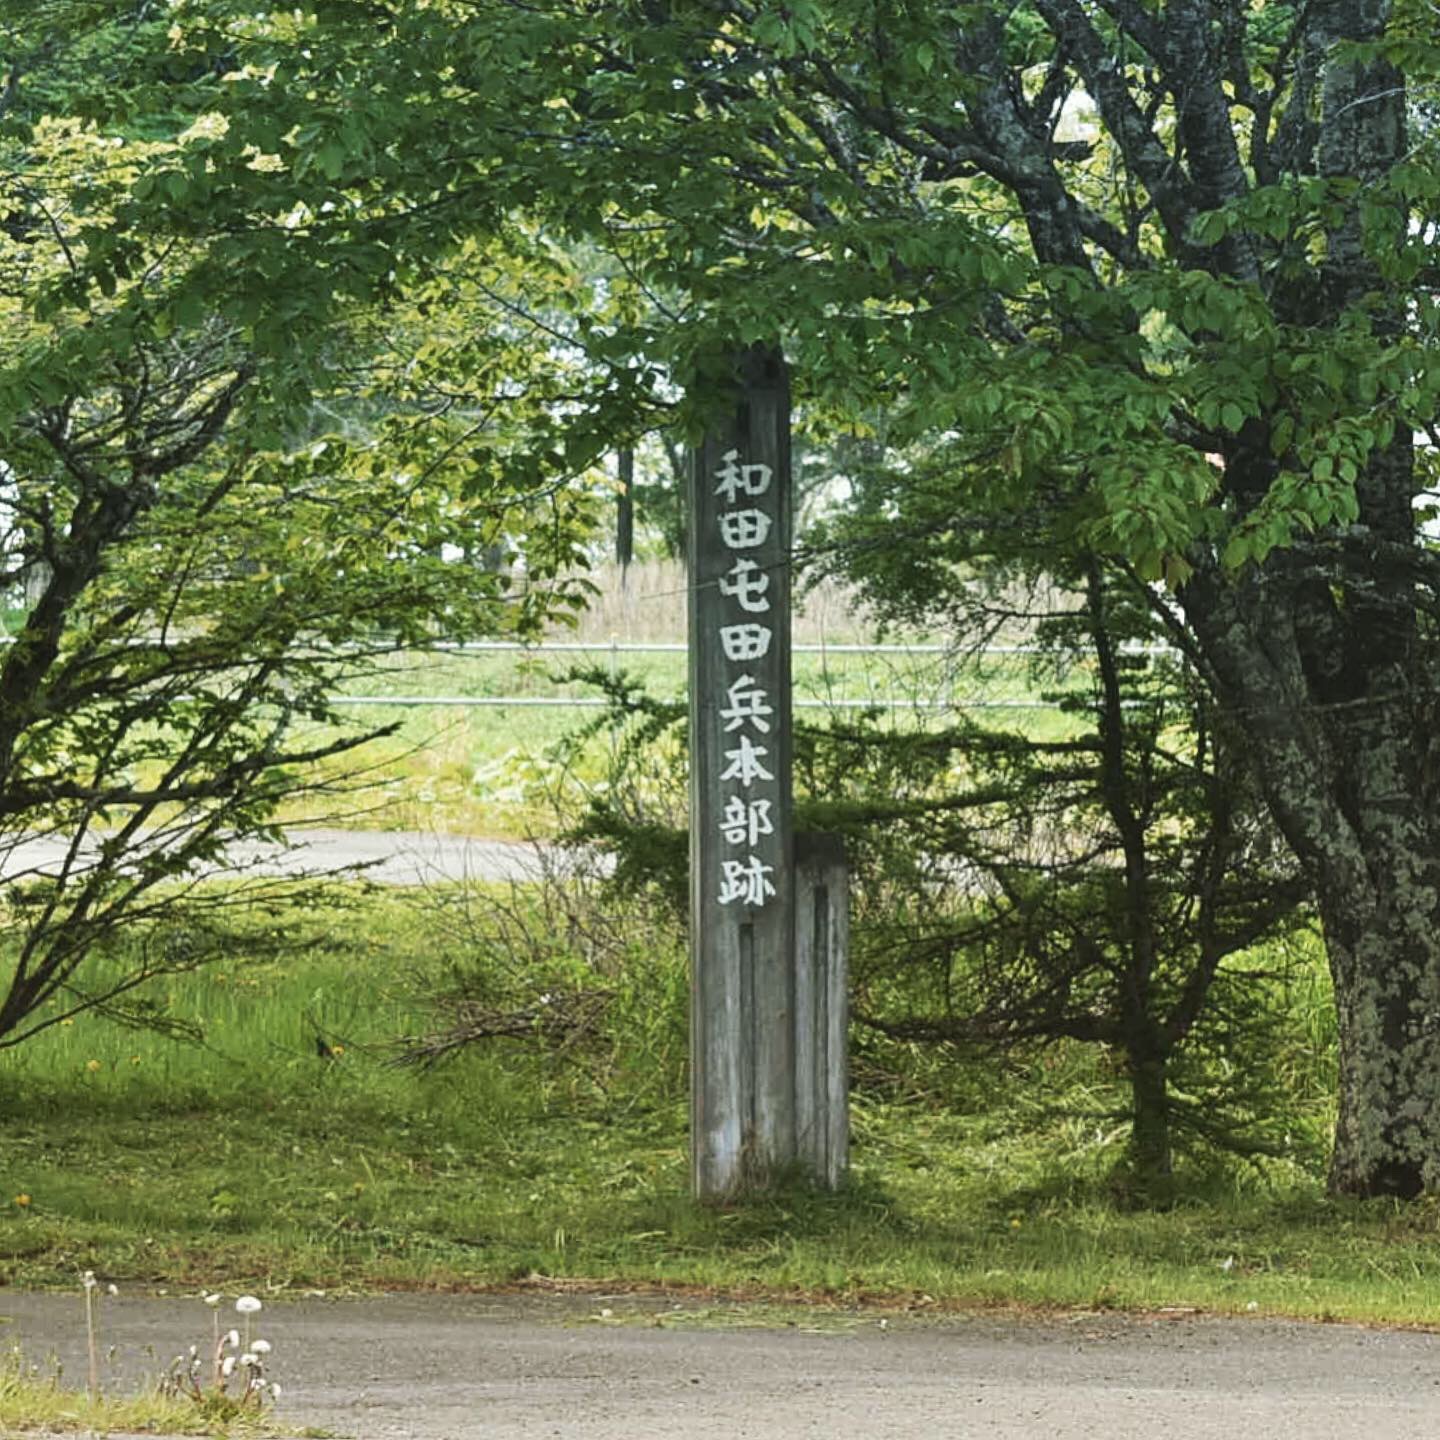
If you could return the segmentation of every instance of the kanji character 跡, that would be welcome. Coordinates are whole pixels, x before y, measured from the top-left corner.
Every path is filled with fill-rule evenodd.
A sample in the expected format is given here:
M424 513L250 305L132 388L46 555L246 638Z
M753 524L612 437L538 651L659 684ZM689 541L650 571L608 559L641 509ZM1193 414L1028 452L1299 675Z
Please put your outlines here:
M750 906L763 906L767 898L775 896L775 888L768 878L775 868L762 863L758 857L751 855L744 861L722 861L722 882L717 901L723 905L738 901Z

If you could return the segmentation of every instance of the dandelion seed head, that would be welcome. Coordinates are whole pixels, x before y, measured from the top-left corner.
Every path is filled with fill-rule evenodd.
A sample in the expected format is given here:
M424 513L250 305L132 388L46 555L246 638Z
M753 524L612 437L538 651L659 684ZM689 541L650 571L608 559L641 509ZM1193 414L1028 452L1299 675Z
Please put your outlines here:
M236 1359L233 1355L224 1357L221 1368L221 1373L223 1377L228 1378L233 1374L236 1363Z
M257 1355L262 1355L269 1354L272 1349L271 1343L267 1340L261 1339L255 1339L252 1343L250 1348L253 1353Z
M203 1295L204 1304L213 1308L218 1307L224 1297L218 1292Z
M231 1329L224 1337L222 1343L225 1348L233 1348L238 1347L240 1339L239 1332L235 1329Z
M259 1312L263 1307L262 1303L258 1298L248 1295L242 1295L235 1303L235 1310L241 1314L253 1314Z

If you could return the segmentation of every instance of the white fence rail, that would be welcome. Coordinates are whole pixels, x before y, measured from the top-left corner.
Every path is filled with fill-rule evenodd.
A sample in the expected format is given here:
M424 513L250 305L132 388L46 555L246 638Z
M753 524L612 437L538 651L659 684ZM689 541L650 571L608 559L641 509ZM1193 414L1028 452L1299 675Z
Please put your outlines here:
M412 708L603 708L611 702L601 697L556 695L550 696L374 695L346 693L328 697L337 706ZM830 710L903 710L949 712L971 710L1027 711L1060 709L1057 702L1024 698L967 697L959 695L936 699L876 696L865 698L842 696L824 699L796 696L792 704L798 709ZM688 647L682 643L612 641L608 642L543 642L536 644L511 641L440 642L430 649L453 654L591 655L608 659L611 673L618 671L618 657L630 654L684 654ZM955 652L943 644L854 643L792 644L792 654L830 656L876 655L891 656L943 656ZM1014 657L1044 653L1041 646L985 646L973 653L983 656ZM1148 647L1145 653L1159 653L1159 647Z
M337 694L328 697L330 703L340 706L365 706L415 708L440 707L533 707L602 708L611 703L603 698L566 696L542 697L376 696ZM794 698L792 707L828 710L855 709L904 709L948 711L978 709L1003 710L1058 710L1056 702L1025 700L991 700L954 698L947 700L877 697L870 699L844 697L831 699ZM676 701L684 697L670 697Z

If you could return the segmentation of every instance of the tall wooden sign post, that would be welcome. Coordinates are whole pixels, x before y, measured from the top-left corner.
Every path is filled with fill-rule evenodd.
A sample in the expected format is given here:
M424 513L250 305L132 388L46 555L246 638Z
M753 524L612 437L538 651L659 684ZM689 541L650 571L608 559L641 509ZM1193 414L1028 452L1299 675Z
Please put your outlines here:
M806 868L797 874L791 786L790 548L792 527L788 379L781 355L757 346L736 357L734 409L692 455L689 511L690 619L692 1178L697 1197L718 1198L762 1187L778 1173L804 1167L829 1184L837 1182L845 1164L843 858L825 845L805 845Z

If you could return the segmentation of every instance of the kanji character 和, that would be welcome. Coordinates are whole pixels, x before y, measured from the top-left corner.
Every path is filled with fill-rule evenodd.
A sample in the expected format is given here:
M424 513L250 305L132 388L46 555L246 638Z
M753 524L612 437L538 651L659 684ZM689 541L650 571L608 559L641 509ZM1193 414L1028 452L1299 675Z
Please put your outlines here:
M723 457L724 465L714 473L722 481L714 493L724 495L727 503L734 504L738 492L754 498L768 491L772 474L771 467L761 464L738 464L738 450L731 449Z

